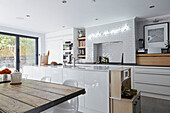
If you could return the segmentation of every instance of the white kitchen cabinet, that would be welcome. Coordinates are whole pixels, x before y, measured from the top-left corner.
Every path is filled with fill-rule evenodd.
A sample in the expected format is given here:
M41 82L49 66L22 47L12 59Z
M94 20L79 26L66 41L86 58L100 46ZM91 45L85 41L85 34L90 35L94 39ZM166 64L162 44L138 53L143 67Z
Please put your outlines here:
M155 85L147 84L143 84L137 83L136 86L138 89L144 92L152 93L165 95L170 96L170 89L169 91L170 88L167 86Z
M88 110L89 109L87 113L94 113L94 111L100 113L109 113L109 107L108 109L109 105L109 72L103 72L91 71L87 71L85 77L85 87L86 91L85 102L85 106Z
M168 67L158 67L142 66L135 66L134 69L134 87L139 90L140 90L142 95L145 96L156 98L168 100L170 100L170 93L169 89L170 85L170 68Z
M154 74L168 75L170 75L170 67L156 67L142 66L135 66L134 69L135 69L135 73L141 73Z
M79 70L63 69L63 81L68 80L74 80L78 81L78 87L85 88L86 92L86 94L82 96L79 96L80 104L80 111L81 111L85 113L109 113L109 72L107 71L98 71L100 72L94 71L87 71ZM83 108L85 108L85 112L84 110ZM82 110L81 108L82 106Z
M134 77L134 81L137 83L139 83L152 84L159 85L170 86L170 75L156 74L158 73L152 74L148 74L142 73L144 74L140 73L136 73Z
M66 80L74 80L78 81L78 87L82 88L86 88L85 87L84 79L85 73L84 71L76 70L67 69L63 69L63 82ZM84 95L80 95L79 98L79 103L80 107L79 111L84 112L86 111L84 111L85 103L85 98L86 94Z
M24 66L22 70L23 75L28 77L26 78L28 79L32 79L33 77L33 69L32 71L33 67L34 66Z
M63 82L63 69L52 68L50 67L48 68L46 68L46 75L47 77L51 77L51 82L53 83L62 84Z
M79 111L85 113L109 113L109 70L106 71L96 70L79 69L75 68L76 69L68 68L64 68L46 67L34 66L28 67L29 66L25 67L29 70L25 71L28 73L32 72L30 79L37 80L41 80L43 76L44 77L47 76L51 77L52 84L53 83L57 83L61 84L66 80L74 80L78 81L78 87L83 88L85 88L86 92L86 94L82 95L79 96Z
M39 80L39 81L44 77L46 76L46 67L33 67L32 70L33 71L32 76L33 74L32 79L35 80Z

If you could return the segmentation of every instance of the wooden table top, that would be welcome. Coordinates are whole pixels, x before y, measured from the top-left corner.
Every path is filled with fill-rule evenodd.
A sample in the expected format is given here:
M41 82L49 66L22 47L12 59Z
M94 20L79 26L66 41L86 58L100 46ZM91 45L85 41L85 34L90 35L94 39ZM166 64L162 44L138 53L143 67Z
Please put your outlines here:
M57 84L50 83L38 81L30 80L23 80L21 85L11 85L8 83L6 83L0 84L0 109L5 112L10 113L37 113L45 110L56 105L75 97L82 94L85 94L85 89L73 87Z

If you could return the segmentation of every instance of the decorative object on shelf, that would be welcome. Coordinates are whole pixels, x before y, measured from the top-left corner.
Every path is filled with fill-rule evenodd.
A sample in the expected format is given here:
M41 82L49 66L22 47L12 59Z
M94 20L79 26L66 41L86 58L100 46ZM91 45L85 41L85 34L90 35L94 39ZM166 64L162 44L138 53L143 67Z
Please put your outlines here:
M57 62L53 61L50 63L53 65L57 65Z
M22 81L22 73L21 73L16 70L16 71L11 74L11 83L9 84L14 85L22 84L21 79Z
M167 22L163 23L160 23L156 24L146 25L144 26L145 46L146 49L151 48L165 48L165 43L168 39L169 37L168 32L169 34L169 23Z
M109 63L109 58L108 57L98 56L96 63L98 64L102 64L102 63L106 64Z
M158 19L155 19L154 18L153 23L157 23L161 20Z
M40 56L40 66L44 66L48 64L48 59L50 52L49 50L46 56L45 54Z
M146 52L145 48L144 47L144 40L143 39L139 39L138 42L138 46L137 53L145 54Z
M83 33L84 35L83 31L84 30L78 30L78 37L83 37Z
M161 48L161 53L170 53L170 41L168 39L165 44L165 47L167 48Z
M123 98L132 99L133 97L133 96L137 95L137 90L135 89L124 88L124 90L122 92L121 97Z
M166 48L161 48L161 53L165 53L163 54L168 53L168 49Z
M165 44L165 45L167 49L167 53L170 53L170 41L168 39L166 43Z

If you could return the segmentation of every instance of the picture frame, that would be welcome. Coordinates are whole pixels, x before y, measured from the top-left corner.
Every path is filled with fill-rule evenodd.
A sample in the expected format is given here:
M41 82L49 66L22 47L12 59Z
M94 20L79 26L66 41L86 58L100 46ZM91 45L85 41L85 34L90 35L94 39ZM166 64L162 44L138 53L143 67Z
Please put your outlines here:
M169 24L168 22L164 22L164 23L153 24L147 25L144 26L144 33L145 45L145 49L152 48L165 48L167 41L169 41Z

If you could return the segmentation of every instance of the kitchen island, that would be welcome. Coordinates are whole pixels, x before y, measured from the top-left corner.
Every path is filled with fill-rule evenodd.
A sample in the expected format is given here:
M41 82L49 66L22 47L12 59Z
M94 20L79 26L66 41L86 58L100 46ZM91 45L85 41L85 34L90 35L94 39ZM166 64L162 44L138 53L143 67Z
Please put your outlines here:
M4 83L0 84L0 111L3 113L38 113L48 109L63 102L80 95L83 94L85 94L85 89L74 87L67 86L56 84L31 80L23 80L21 85L11 85L8 83Z
M91 66L79 65L75 67L69 65L67 66L25 66L23 69L23 74L28 75L28 79L39 80L40 82L42 78L45 77L50 77L52 83L57 83L61 84L66 80L74 80L78 81L78 87L83 88L85 88L86 92L86 94L84 95L80 95L79 98L79 111L85 113L109 113L109 87L110 83L109 78L110 72L111 70L115 70L126 67L130 67L128 66L120 66L122 65L116 66Z

